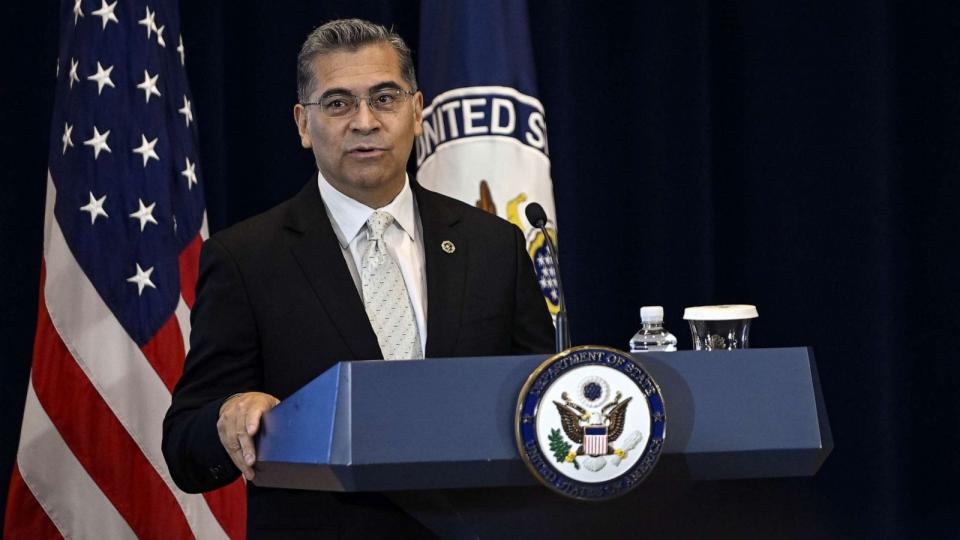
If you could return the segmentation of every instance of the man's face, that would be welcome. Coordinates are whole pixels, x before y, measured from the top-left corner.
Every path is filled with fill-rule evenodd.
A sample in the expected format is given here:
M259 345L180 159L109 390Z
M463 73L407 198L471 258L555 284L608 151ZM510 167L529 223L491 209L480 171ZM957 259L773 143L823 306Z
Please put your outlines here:
M391 201L404 186L405 168L415 138L421 131L423 96L418 91L413 98L407 100L394 112L375 112L362 100L358 111L344 117L328 118L317 104L305 107L299 104L293 108L303 148L312 148L319 170L327 181L342 193L373 208L382 207ZM388 43L364 46L355 52L341 51L317 56L314 61L315 86L307 102L317 102L330 93L364 96L388 86L411 91L401 75L398 54Z

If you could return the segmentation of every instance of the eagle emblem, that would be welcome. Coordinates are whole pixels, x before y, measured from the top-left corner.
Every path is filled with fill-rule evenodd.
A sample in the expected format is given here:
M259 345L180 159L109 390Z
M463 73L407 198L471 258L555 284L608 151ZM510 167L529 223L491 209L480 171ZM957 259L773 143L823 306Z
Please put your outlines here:
M654 467L662 450L666 431L666 417L659 387L637 358L618 350L601 346L589 345L571 348L545 360L528 378L518 397L515 426L518 449L528 468L540 482L561 494L580 500L601 500L616 497L636 487Z
M604 405L597 411L592 412L574 402L569 397L567 392L563 392L561 396L563 403L554 401L561 417L561 424L564 432L569 439L580 446L575 450L576 455L587 455L594 457L614 454L614 449L611 443L617 440L623 432L627 407L633 398L629 397L621 402L622 394L618 391L614 400Z

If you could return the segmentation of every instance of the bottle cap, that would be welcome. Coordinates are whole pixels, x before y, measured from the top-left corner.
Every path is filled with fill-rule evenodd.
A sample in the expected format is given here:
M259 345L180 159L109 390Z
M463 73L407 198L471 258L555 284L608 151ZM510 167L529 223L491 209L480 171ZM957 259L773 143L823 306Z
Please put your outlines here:
M643 306L640 310L640 317L642 322L663 322L664 311L662 306Z
M758 313L757 308L753 305L715 305L713 306L705 306L689 307L685 308L683 319L687 320L716 321L737 320L758 318Z

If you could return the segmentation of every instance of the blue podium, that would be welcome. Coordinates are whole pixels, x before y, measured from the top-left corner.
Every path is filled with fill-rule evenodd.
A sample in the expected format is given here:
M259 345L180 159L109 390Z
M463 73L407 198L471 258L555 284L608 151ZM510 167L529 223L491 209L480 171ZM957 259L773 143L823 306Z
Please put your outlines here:
M584 515L603 520L603 511L593 505L567 500L538 485L519 457L514 436L516 399L526 378L548 355L530 356L341 362L283 401L265 416L258 442L258 462L255 482L258 486L337 491L393 491L397 502L442 535L472 537L498 534L521 519L536 533L571 519L569 513L585 506ZM667 430L663 456L647 482L635 490L641 499L648 484L664 487L691 481L813 476L830 453L833 443L812 351L808 347L707 352L648 353L636 356L660 385L666 406ZM523 508L542 514L532 521Z

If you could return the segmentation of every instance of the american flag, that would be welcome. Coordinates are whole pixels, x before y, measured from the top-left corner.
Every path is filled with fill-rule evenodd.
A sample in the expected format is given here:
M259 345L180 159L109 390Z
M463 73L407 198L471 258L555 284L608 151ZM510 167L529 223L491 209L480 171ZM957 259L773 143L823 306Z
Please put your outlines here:
M608 446L607 441L608 433L606 427L592 427L588 426L584 428L584 451L591 456L595 456L606 455Z
M186 61L176 0L66 0L60 8L61 28L47 180L44 246L37 330L16 466L11 479L4 529L5 538L236 538L244 536L245 504L242 481L207 495L188 495L175 488L161 454L161 425L188 346L189 311L193 303L200 245L206 233L203 181L198 164L196 124L184 67Z

